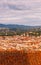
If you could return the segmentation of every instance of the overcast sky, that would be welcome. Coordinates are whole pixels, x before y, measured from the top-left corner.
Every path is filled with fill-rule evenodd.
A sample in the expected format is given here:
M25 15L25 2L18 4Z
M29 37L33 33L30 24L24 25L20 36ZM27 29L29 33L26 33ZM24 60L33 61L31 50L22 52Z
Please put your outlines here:
M27 25L41 25L41 0L0 0L0 23L9 24L14 24Z

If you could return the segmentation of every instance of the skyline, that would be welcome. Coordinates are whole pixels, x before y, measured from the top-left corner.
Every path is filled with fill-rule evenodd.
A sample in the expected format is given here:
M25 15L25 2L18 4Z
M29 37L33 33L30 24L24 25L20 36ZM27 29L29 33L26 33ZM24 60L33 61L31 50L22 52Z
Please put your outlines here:
M5 24L13 24L26 25L31 25L32 27L32 25L36 26L37 25L41 25L41 0L0 0L0 23Z

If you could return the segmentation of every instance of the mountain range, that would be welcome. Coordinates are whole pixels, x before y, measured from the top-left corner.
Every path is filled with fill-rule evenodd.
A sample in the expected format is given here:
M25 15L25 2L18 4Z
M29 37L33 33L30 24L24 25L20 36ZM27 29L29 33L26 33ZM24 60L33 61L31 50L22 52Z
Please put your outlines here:
M25 30L36 29L41 29L41 26L28 26L24 25L12 24L6 24L8 25L4 24L0 24L0 28L4 28L15 29Z

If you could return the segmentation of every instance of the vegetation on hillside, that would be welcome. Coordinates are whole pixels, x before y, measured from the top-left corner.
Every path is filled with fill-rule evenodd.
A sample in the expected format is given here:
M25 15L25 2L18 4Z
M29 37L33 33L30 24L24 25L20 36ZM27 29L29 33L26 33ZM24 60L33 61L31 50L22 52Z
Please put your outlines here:
M22 29L24 30L17 28L19 29L13 28L12 29L6 28L0 28L0 36L7 36L20 35L24 35L24 33L27 37L27 35L32 36L40 36L41 34L41 29L38 28L37 30L36 28L34 29L35 28L28 30L26 30Z

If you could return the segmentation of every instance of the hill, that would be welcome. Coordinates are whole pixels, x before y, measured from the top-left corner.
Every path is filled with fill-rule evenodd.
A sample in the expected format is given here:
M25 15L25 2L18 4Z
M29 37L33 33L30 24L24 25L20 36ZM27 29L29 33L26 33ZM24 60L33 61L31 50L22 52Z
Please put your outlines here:
M28 26L22 25L10 24L5 25L7 24L0 24L0 35L17 35L15 34L19 35L27 32L33 32L34 30L34 35L38 32L40 36L41 32L41 26ZM33 35L33 33L30 34Z

